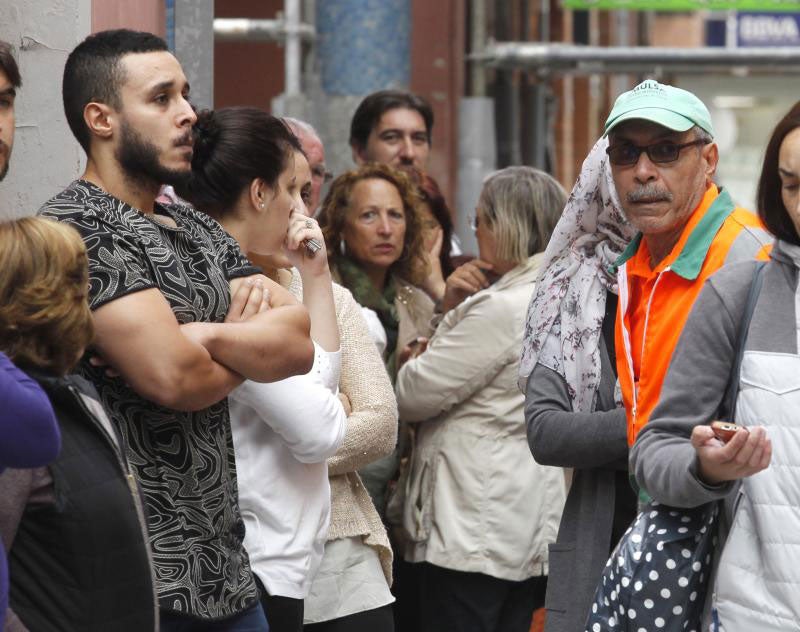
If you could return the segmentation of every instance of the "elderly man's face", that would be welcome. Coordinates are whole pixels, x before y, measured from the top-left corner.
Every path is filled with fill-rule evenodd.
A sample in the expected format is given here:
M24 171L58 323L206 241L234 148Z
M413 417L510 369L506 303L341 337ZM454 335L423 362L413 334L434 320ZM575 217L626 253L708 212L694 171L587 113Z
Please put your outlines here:
M718 154L716 145L712 143L691 145L682 149L673 162L653 162L646 152L642 152L634 165L611 165L613 178L624 211L631 224L646 236L660 235L679 231L686 223L710 184L717 165ZM675 132L659 125L643 120L633 120L620 124L609 136L609 146L632 145L640 148L658 143L673 143L681 145L696 140L695 131Z
M306 154L308 163L311 173L311 194L307 209L310 216L314 215L319 207L322 187L330 178L330 174L326 168L324 146L318 137L308 134L304 134L300 139L303 150Z

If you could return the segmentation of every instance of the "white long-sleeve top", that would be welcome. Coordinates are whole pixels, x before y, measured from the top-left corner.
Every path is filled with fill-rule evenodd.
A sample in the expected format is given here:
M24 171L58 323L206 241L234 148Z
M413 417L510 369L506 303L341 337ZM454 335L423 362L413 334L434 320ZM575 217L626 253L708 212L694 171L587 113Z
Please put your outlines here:
M305 598L322 558L329 524L331 497L326 460L336 453L345 435L347 420L344 409L337 396L341 359L340 351L327 352L315 343L315 361L310 373L271 383L246 381L230 394L229 402L237 469L240 509L246 528L244 543L249 555L252 568L270 594L299 599Z

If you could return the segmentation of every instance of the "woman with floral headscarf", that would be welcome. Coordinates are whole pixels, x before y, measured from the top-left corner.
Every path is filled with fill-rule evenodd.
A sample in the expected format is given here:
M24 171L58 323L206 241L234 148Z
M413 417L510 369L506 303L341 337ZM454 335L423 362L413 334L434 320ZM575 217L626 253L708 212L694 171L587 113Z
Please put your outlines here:
M547 632L571 632L583 628L600 573L613 547L636 514L636 499L628 480L625 410L615 392L614 326L617 301L616 279L609 269L634 234L622 214L605 153L607 139L598 140L586 159L544 256L543 270L529 308L520 366L519 386L526 392L525 411L530 449L537 463L574 469L572 481L555 544L550 544L546 626Z

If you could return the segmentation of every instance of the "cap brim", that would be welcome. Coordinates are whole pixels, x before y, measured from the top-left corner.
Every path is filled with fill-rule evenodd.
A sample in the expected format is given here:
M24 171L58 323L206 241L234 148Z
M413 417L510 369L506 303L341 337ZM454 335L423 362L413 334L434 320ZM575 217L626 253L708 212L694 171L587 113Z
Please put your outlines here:
M630 120L643 120L655 123L673 131L679 132L683 132L687 131L696 125L694 121L680 114L661 108L640 108L623 113L611 121L607 123L604 133L604 137L617 126L621 123Z

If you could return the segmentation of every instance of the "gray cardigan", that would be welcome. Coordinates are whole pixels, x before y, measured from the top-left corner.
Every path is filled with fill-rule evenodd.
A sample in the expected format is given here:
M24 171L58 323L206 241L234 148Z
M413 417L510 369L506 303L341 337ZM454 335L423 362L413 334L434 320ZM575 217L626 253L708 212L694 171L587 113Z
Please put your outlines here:
M630 467L639 485L658 501L678 507L693 507L729 496L735 487L732 482L718 486L708 486L698 478L696 453L690 442L692 427L715 418L725 393L745 305L756 262L750 261L727 265L709 279L695 303L674 352L658 403L647 425L642 429L631 451ZM793 288L796 284L797 268L772 261L765 271L763 284L744 350L797 353L796 326L793 316L794 299Z
M528 379L525 412L530 449L537 462L546 465L574 468L573 478L562 517L556 542L549 547L549 572L546 602L546 632L572 632L583 629L597 584L613 544L611 540L618 474L627 472L628 451L624 408L616 408L614 400L615 374L604 342L601 336L601 381L598 391L596 411L591 413L573 413L564 377L545 366L538 363Z
M733 362L755 261L726 266L707 281L685 325L668 370L657 406L631 451L631 466L639 483L656 499L678 507L691 507L724 497L726 510L719 535L723 546L716 546L716 566L706 608L716 608L722 627L730 632L796 630L800 614L800 565L797 508L800 504L799 469L800 422L796 416L800 405L800 364L796 315L798 266L781 251L781 242L777 242L763 276L763 284L748 332L739 379L740 386L735 421L741 425L765 425L774 445L769 468L753 476L717 486L709 486L698 478L696 453L690 442L692 428L716 418Z

